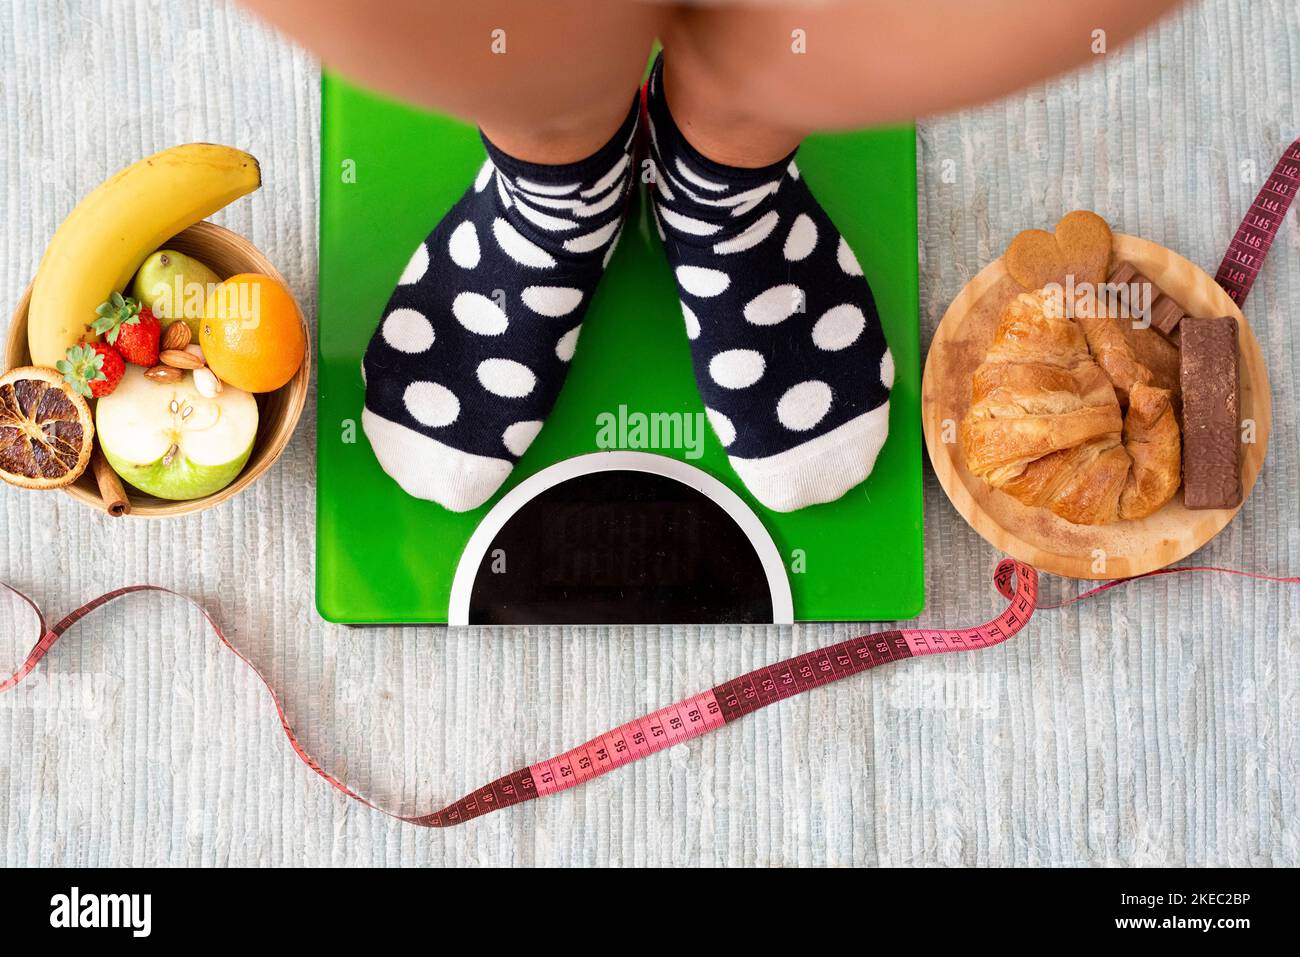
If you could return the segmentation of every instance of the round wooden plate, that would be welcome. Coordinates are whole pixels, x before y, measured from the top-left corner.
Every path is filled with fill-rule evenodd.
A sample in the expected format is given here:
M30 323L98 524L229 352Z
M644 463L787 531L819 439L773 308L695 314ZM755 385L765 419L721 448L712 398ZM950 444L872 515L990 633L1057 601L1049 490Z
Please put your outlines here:
M992 546L1043 571L1074 578L1099 580L1134 576L1177 562L1207 542L1231 521L1238 509L1190 510L1184 507L1181 489L1160 511L1145 519L1095 527L1070 524L1044 508L1029 508L967 472L958 427L969 406L971 376L984 357L1004 305L1022 290L1007 274L1001 257L974 276L950 305L938 328L927 357L922 386L923 429L929 457L942 487L958 512ZM1254 423L1254 441L1243 444L1243 501L1248 497L1265 459L1271 423L1271 403L1267 373L1260 346L1240 310L1209 275L1181 256L1157 244L1119 233L1114 235L1113 260L1126 260L1195 316L1233 316L1239 324L1241 415Z

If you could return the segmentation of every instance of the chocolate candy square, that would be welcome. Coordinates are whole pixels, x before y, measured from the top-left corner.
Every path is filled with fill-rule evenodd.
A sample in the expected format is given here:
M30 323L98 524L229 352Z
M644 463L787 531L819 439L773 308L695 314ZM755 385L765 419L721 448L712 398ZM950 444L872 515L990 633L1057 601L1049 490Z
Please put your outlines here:
M1167 337L1171 337L1185 313L1181 306L1129 262L1122 260L1108 280L1111 285L1121 287L1119 291L1120 301L1126 305L1130 319L1148 313L1152 327ZM1139 286L1138 296L1135 300L1130 294L1130 287L1135 284Z
M1167 337L1172 336L1176 328L1185 315L1184 309L1166 294L1161 294L1151 309L1151 325Z
M1121 261L1106 282L1115 289L1121 309L1114 316L1120 319L1137 319L1142 316L1155 297L1159 295L1159 290L1129 262ZM1138 287L1135 291L1133 285Z
M1239 363L1237 322L1231 317L1205 318L1185 317L1181 324L1181 349L1180 372L1183 406L1183 462L1184 502L1188 509L1234 508L1242 502L1240 455L1241 441Z

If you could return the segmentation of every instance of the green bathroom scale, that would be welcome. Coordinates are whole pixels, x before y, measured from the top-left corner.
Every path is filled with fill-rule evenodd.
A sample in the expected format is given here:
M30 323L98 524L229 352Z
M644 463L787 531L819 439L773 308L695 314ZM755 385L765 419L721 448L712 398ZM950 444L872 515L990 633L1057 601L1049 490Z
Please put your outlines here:
M411 252L472 181L485 156L475 129L453 119L404 107L326 74L322 86L318 411L317 606L324 619L344 623L675 623L903 620L918 615L924 604L915 134L911 126L808 138L798 154L801 171L854 249L870 281L895 361L889 435L870 478L837 501L785 514L768 511L748 494L703 418L675 287L640 190L618 249L589 309L569 377L546 424L497 496L475 511L459 514L408 496L380 469L360 425L364 394L360 368L363 352Z

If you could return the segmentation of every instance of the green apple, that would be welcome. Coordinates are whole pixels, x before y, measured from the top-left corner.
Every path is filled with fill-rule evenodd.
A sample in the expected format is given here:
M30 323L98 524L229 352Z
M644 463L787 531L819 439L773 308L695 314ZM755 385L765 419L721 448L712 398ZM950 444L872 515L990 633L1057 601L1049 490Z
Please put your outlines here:
M193 341L199 341L199 320L203 317L207 293L223 281L207 265L180 252L164 249L154 253L141 265L132 284L131 296L150 309L159 320L164 329L173 322L183 318L190 327Z
M258 408L253 395L228 385L213 399L200 395L189 372L176 383L159 383L145 377L143 368L131 364L115 390L97 401L96 432L106 460L121 478L139 490L162 499L185 500L211 495L230 484L240 474L251 453L258 426Z

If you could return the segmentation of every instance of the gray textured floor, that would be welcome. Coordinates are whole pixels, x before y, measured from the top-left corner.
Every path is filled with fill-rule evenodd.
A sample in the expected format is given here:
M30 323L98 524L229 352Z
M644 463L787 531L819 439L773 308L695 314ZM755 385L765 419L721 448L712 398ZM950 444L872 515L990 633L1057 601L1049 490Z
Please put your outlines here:
M1300 588L1182 577L1141 584L1070 611L1045 613L1026 634L988 653L908 663L804 696L574 791L443 833L408 828L345 801L292 758L262 688L178 601L135 597L86 621L50 656L36 686L0 697L0 862L7 864L689 864L1300 864ZM848 636L854 628L350 630L324 625L313 612L314 413L310 409L281 463L249 493L203 516L161 523L110 522L63 497L0 488L0 574L57 613L114 586L147 578L201 598L276 684L308 748L359 788L407 809L427 810L499 774L760 664ZM951 296L1023 226L1051 224L1064 209L1093 207L1120 229L1170 245L1211 271L1279 149L1300 133L1300 12L1293 0L1217 0L1196 4L1124 53L1104 56L1090 71L921 128L922 326L927 341ZM309 309L315 298L318 84L312 63L221 3L16 1L0 11L0 92L4 121L0 203L0 302L15 302L58 221L106 173L167 144L198 139L240 144L262 158L266 188L216 217L265 249ZM1196 558L1246 569L1300 572L1297 387L1300 226L1292 212L1247 310L1273 374L1274 432L1263 477L1241 516ZM981 619L999 604L987 583L996 555L956 516L927 470L928 624L955 626ZM0 668L18 660L31 639L0 599ZM1049 578L1049 595L1075 587Z

